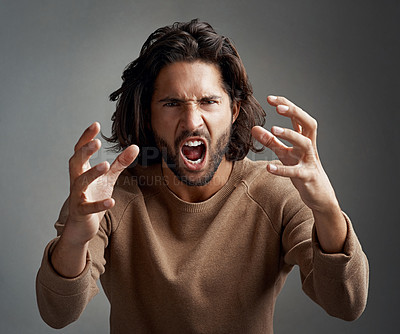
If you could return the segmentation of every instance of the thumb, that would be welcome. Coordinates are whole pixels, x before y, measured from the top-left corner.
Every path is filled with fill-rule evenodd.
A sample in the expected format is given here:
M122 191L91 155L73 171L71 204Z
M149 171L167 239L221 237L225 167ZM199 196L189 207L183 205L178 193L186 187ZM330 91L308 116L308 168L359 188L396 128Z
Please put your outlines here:
M111 165L107 177L108 177L108 181L112 183L113 186L117 179L121 172L129 166L136 158L139 153L139 147L136 145L132 145L127 148L121 153L120 153Z

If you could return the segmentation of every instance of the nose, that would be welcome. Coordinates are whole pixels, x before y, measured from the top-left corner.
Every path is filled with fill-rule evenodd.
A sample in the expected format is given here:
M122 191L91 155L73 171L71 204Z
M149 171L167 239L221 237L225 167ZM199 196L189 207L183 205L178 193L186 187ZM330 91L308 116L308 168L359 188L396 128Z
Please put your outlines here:
M197 105L195 102L187 102L186 104L185 102L181 115L181 120L180 124L182 128L189 131L193 131L199 128L203 125L203 121L202 114Z

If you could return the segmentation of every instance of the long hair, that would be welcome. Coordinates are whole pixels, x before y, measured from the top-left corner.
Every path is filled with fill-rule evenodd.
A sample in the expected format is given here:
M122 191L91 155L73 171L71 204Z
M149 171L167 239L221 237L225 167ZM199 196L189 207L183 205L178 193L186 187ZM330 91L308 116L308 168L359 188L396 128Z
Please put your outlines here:
M262 126L265 121L265 112L253 95L253 91L243 64L237 50L228 38L217 34L209 24L195 19L189 22L177 22L170 26L160 28L150 35L141 49L139 57L128 65L123 72L121 87L110 95L110 101L117 101L116 110L112 117L112 133L110 137L103 136L107 141L113 144L112 149L118 152L135 143L140 148L139 163L150 164L160 161L160 155L147 156L145 160L141 155L148 148L155 149L156 146L151 126L150 105L154 87L154 83L160 71L164 66L180 61L194 62L199 61L215 64L220 70L223 81L223 86L232 102L240 103L239 114L232 127L232 133L226 156L229 161L242 160L251 149L254 153L263 150L255 147L251 132L251 128L256 125Z

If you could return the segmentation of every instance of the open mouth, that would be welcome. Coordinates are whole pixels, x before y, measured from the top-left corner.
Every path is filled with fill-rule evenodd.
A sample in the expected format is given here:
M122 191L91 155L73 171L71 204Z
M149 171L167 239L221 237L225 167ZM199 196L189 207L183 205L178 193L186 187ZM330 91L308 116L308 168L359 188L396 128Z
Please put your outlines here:
M196 139L191 139L184 142L181 148L181 152L185 165L191 169L197 170L201 168L205 160L206 152L206 144L202 139L198 138Z

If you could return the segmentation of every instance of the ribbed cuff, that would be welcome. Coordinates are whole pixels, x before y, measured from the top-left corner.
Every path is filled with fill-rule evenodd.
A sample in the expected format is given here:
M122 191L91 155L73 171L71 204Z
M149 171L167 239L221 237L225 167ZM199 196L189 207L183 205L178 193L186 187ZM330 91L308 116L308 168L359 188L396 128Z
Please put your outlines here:
M347 234L342 253L325 253L320 246L317 235L315 225L314 225L312 233L314 260L314 267L318 272L319 274L331 279L338 280L348 279L350 277L358 270L362 254L361 246L354 231L349 217L344 212L343 215L347 224Z

